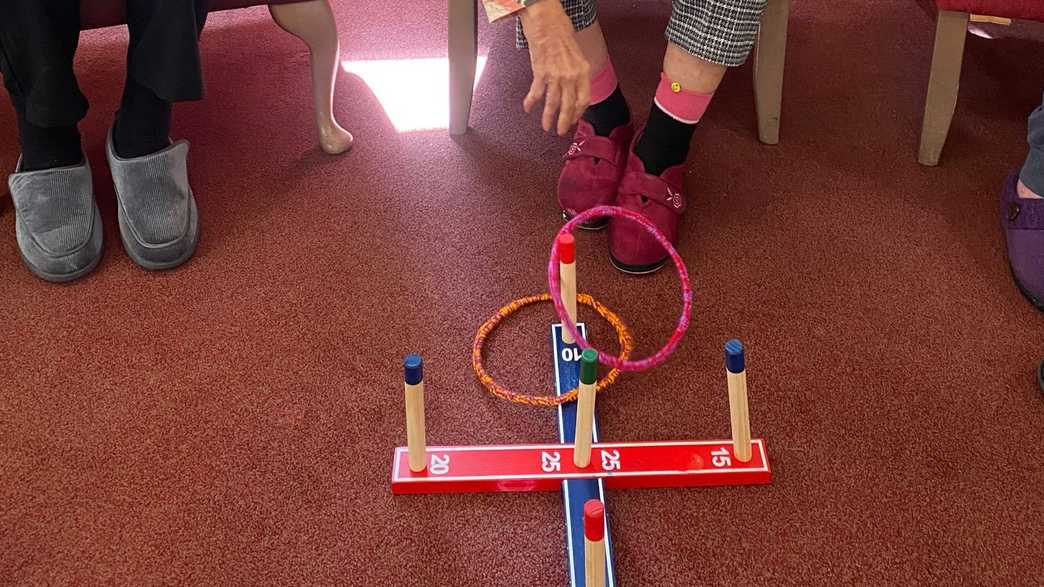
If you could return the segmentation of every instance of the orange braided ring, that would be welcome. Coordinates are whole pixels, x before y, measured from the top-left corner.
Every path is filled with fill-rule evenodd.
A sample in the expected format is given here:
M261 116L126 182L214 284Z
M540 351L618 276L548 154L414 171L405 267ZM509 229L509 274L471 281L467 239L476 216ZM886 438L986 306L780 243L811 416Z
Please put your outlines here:
M489 334L507 317L523 307L539 302L547 302L552 299L548 293L518 299L503 307L480 327L474 340L472 352L472 366L479 380L494 396L517 403L535 406L554 407L576 399L577 392L575 388L564 394L557 396L534 396L514 392L496 383L483 367L482 356L483 346ZM592 308L610 324L616 331L621 349L619 356L620 360L626 360L634 348L634 340L628 328L616 314L587 294L578 294L576 301ZM612 369L605 377L597 382L596 388L599 393L615 382L620 374L620 369Z

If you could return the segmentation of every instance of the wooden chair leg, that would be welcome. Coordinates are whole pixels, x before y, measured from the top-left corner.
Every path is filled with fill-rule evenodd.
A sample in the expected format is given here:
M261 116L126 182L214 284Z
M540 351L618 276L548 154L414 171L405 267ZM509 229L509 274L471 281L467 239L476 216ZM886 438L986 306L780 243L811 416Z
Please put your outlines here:
M790 0L769 0L763 13L754 58L754 88L755 102L758 124L759 139L766 144L779 144L782 93L790 6Z
M306 2L274 5L268 6L274 21L283 29L304 41L310 50L310 58L315 112L321 146L328 154L339 154L351 149L353 136L338 124L333 112L333 99L339 62L339 42L335 20L328 0L311 0Z
M951 124L958 96L960 76L969 17L967 13L940 10L938 16L931 70L926 100L918 159L922 165L933 166L938 164Z
M460 135L467 132L472 102L477 64L477 0L449 0L449 46L450 94L449 98L450 106L449 130L451 135Z

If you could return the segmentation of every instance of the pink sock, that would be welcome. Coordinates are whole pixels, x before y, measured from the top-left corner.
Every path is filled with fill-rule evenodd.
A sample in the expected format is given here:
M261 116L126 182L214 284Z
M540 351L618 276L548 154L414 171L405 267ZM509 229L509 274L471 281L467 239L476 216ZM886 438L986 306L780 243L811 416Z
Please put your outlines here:
M589 104L594 105L606 100L616 89L618 85L618 80L613 66L611 60L608 60L605 66L591 79L590 98Z
M670 81L665 73L661 72L661 79L654 100L657 106L666 113L680 122L687 124L697 124L707 110L714 94L704 94L683 89L679 83Z

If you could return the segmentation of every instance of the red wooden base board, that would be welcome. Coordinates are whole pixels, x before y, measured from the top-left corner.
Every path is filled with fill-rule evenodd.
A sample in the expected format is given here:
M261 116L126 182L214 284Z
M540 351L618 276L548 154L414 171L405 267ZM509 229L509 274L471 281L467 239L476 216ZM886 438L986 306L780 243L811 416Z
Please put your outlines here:
M484 492L560 491L562 480L601 477L606 488L642 488L766 484L771 482L771 472L763 439L752 439L752 459L744 464L734 457L731 440L621 443L601 443L593 445L590 465L581 469L573 464L573 445L558 444L490 446L427 447L427 468L419 473L409 470L407 449L401 446L395 450L392 477L392 492L398 494Z

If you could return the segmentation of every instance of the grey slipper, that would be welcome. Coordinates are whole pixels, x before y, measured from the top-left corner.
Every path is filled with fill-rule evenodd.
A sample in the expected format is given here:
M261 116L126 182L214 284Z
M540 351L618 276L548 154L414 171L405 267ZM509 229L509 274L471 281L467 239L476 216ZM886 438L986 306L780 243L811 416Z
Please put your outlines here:
M16 236L23 261L34 275L51 282L67 282L84 276L97 266L101 257L103 237L102 221L94 198L90 168L85 156L83 163L74 166L27 172L21 172L21 159L8 181L16 213Z
M140 157L125 159L115 153L111 129L107 141L107 156L113 178L118 204L118 219L122 242L127 253L137 264L148 270L161 270L174 268L186 262L195 251L199 236L198 214L195 200L188 182L187 161L189 146L188 141L179 141L160 151Z

